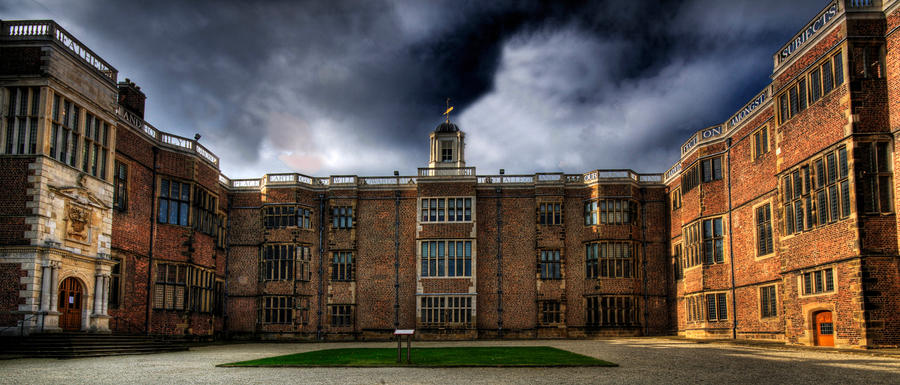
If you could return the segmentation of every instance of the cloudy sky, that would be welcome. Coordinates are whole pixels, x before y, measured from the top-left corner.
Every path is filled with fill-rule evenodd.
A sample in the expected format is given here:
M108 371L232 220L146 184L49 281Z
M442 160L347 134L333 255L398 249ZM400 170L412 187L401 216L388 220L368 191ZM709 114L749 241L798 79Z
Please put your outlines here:
M677 160L679 145L698 129L722 122L770 82L772 54L827 4L824 0L581 1L575 2L427 0L215 1L137 1L0 0L2 19L53 19L119 70L119 79L131 78L147 94L146 119L159 129L185 136L202 133L201 142L222 158L221 169L231 178L253 178L268 172L297 172L321 177L334 174L389 175L395 169L408 176L428 163L427 135L442 119L446 97L456 107L451 117L467 134L467 162L484 175L505 167L508 173L555 172L579 173L595 169L631 168L639 172L663 172Z

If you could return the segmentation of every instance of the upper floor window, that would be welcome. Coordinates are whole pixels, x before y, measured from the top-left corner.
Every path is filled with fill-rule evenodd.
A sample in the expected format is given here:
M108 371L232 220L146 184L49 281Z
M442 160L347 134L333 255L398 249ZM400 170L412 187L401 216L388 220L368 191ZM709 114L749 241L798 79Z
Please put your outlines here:
M704 263L709 264L724 263L723 233L722 218L706 219L702 221L703 225L703 247Z
M460 222L472 220L472 198L445 198L421 198L420 214L421 222Z
M301 246L293 244L266 244L261 246L260 255L260 281L268 281L291 280L296 279L305 281L311 279L311 273L309 268L310 258L310 250L308 246Z
M270 324L290 324L293 322L294 304L294 297L288 296L263 296L261 299L261 304L259 318L259 323Z
M37 150L37 137L39 108L40 88L36 87L9 87L8 104L7 121L5 135L5 154L34 154Z
M562 212L561 203L540 203L538 206L538 223L542 225L558 225L562 224Z
M761 256L769 254L774 251L773 244L773 239L771 219L771 207L768 203L756 208L756 222L757 244L757 256Z
M585 220L585 225L610 224L618 225L623 224L631 224L635 220L637 209L637 203L629 200L619 199L601 199L599 200L593 200L585 202L584 210Z
M594 242L586 244L586 276L589 278L629 278L633 277L633 259L636 249L635 243L629 242L607 242Z
M354 256L352 251L337 251L332 252L331 275L331 281L351 281L355 280L355 265Z
M676 244L673 249L673 264L674 276L676 280L683 279L684 272L683 272L682 249L682 244Z
M297 205L268 205L263 208L263 223L265 228L270 229L293 227L306 228L310 228L311 210Z
M541 250L539 264L540 278L545 280L552 279L561 279L562 277L560 255L560 250Z
M863 213L891 213L893 204L892 197L892 171L890 146L888 142L859 142L857 150L857 157L859 161L858 169L860 173L859 184L859 198L862 202Z
M441 146L441 162L454 162L453 155L453 142L444 140L440 142Z
M684 267L687 268L701 264L701 246L700 229L701 223L698 221L684 227L682 230L682 234L684 241L685 262Z
M801 112L835 88L844 82L842 52L838 52L828 57L822 63L812 66L812 70L798 77L796 81L788 85L776 98L778 105L778 122L782 124Z
M336 229L348 229L353 228L353 218L354 220L353 211L353 207L349 206L338 206L336 207L332 207L332 227Z
M109 124L94 116L88 113L85 117L84 130L82 148L82 171L102 179L106 179L106 168L108 148L109 132ZM72 139L77 141L77 135ZM72 151L75 150L73 146Z
M120 211L125 211L127 208L127 204L128 168L126 164L116 160L114 164L114 196L113 200L114 204L114 208Z
M806 295L816 294L834 291L834 285L833 268L827 268L819 270L807 272L802 274L803 294Z
M195 185L193 199L193 224L200 232L209 235L216 236L219 218L217 215L217 198L203 188Z
M755 133L753 135L754 142L753 143L753 155L754 159L758 159L765 154L769 152L768 128L764 126Z
M189 226L189 209L191 198L191 184L167 179L161 179L160 183L158 205L158 219L159 223L164 223L185 226Z
M882 44L871 45L863 43L854 43L851 53L852 78L857 79L875 79L884 77L883 62L884 62L882 50L883 46Z
M782 199L784 206L784 227L786 235L792 234L811 229L816 226L821 226L849 216L850 212L850 201L849 172L846 147L840 146L821 155L814 157L808 162L800 165L786 174L782 179Z
M682 198L681 189L679 188L674 188L671 194L672 205L672 209L673 211L679 209L682 205Z
M722 172L721 157L715 157L711 158L700 160L701 178L704 183L722 179Z
M468 240L463 241L451 240L438 240L436 241L422 241L420 245L421 249L421 266L420 277L470 277L472 273L472 241Z

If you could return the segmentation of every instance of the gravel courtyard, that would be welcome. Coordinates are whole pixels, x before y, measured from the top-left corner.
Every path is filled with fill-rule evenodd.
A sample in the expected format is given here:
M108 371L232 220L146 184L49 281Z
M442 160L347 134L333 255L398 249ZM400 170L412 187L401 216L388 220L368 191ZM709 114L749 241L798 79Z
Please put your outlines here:
M831 383L858 384L897 383L900 372L900 359L862 354L822 352L803 350L778 350L713 343L707 344L657 338L593 340L414 342L414 346L552 346L618 363L621 367L572 368L219 368L217 364L320 349L343 347L393 347L393 343L305 343L234 344L191 348L191 352L62 360L50 359L17 359L0 361L0 384L117 384L144 383L161 384L204 383L277 384L283 383L368 384L392 383L413 384L487 384L510 383L545 384L590 383L771 383L814 384Z

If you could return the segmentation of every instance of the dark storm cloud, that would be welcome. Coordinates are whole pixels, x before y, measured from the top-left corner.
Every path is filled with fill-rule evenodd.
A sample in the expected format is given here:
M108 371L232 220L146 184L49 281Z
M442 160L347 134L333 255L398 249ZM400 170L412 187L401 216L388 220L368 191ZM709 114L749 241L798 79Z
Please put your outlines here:
M678 145L695 130L722 121L768 82L772 53L825 5L822 1L672 2L642 1L551 2L527 1L394 1L224 2L220 1L88 2L37 1L16 3L0 0L0 15L7 19L53 18L145 90L148 96L147 119L161 129L183 135L203 134L202 141L223 158L222 168L230 177L255 177L267 172L296 171L309 174L385 174L396 168L410 174L427 160L426 134L439 122L445 99L450 96L457 112L454 117L468 133L468 162L486 172L503 167L516 172L553 171L580 172L596 168L629 168L659 173L676 161Z

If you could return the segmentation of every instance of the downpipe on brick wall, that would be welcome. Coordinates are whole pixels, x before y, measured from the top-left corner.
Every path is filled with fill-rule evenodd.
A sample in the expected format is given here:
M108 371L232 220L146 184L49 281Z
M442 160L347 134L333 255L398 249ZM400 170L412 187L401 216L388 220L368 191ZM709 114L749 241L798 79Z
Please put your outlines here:
M322 340L322 310L323 306L322 302L323 292L323 270L324 256L323 243L324 221L325 217L324 208L325 198L324 194L318 194L319 204L319 230L318 245L319 257L318 276L319 280L318 284L317 301L317 331L316 340Z
M726 156L728 179L728 228L729 234L728 238L730 259L731 273L732 311L733 317L732 338L736 340L736 333L738 320L737 319L736 305L735 276L735 263L733 249L733 235L732 212L733 211L732 202L731 173L731 162L730 155L732 144L732 139L728 138L726 142L727 149Z
M157 167L158 154L159 150L156 146L152 148L153 156L151 191L153 192L150 196L151 203L150 205L151 209L150 214L151 232L150 236L148 254L148 265L145 316L145 329L147 335L151 335L151 291L152 279L154 242L156 234L156 221L155 219L156 209L155 205L156 201L155 197L156 189Z

